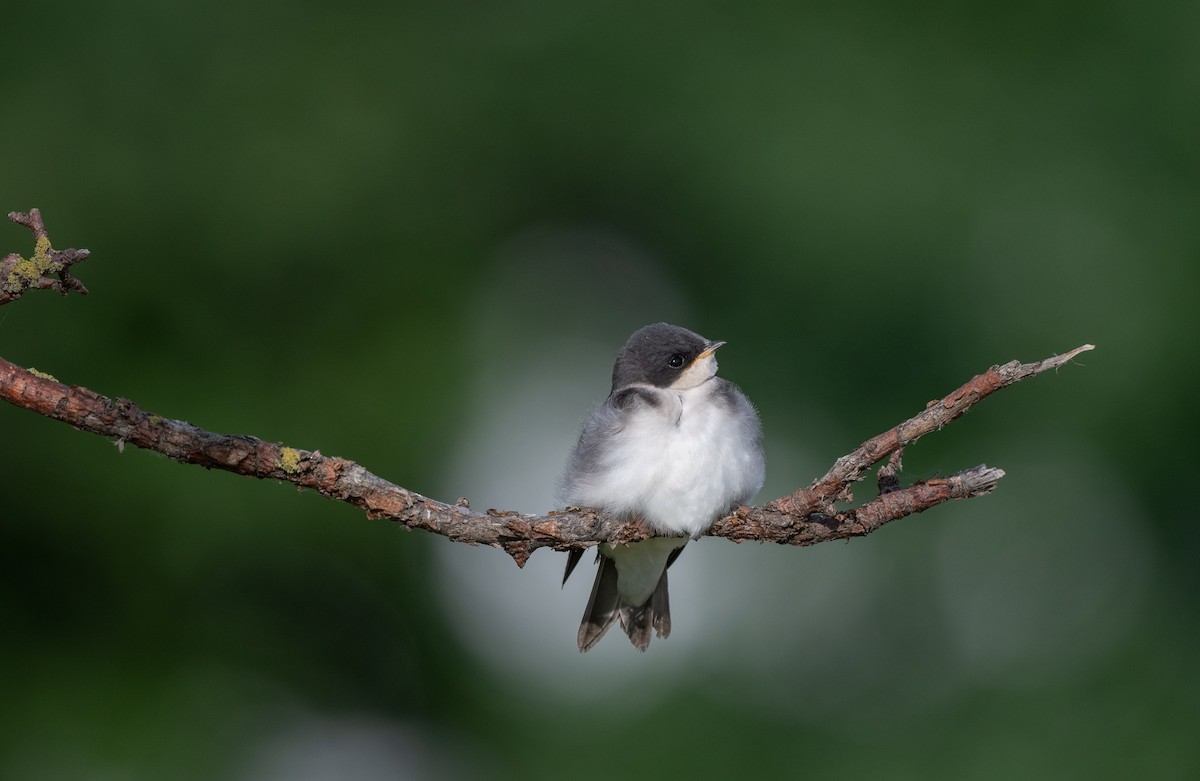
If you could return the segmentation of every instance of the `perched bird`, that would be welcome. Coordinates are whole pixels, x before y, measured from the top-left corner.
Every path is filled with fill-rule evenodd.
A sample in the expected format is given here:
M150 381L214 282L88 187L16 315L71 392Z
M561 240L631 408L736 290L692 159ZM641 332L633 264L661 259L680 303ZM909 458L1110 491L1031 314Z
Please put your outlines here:
M659 637L668 637L671 626L666 572L690 538L698 538L719 518L740 504L748 503L763 483L765 470L759 417L750 402L735 385L717 376L716 350L726 343L711 341L681 327L660 323L639 328L629 339L614 361L611 394L589 417L562 476L558 496L568 506L592 507L623 518L642 518L660 536L629 545L599 545L597 577L576 639L581 652L593 647L617 619L635 647L644 652L654 630ZM573 550L567 563L564 582L583 553Z

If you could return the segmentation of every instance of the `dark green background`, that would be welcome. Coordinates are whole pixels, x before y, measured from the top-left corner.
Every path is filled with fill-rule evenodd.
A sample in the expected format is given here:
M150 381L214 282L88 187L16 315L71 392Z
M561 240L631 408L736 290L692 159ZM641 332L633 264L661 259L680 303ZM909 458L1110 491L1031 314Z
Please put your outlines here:
M986 461L1009 472L997 494L901 521L862 541L793 551L704 540L673 570L676 634L641 657L616 635L584 657L572 645L590 573L559 592L556 557L543 552L522 572L498 554L396 529L308 493L171 463L10 407L0 410L0 777L26 779L779 777L932 779L1193 778L1200 770L1195 487L1191 476L1200 248L1200 8L1196 3L712 3L194 3L8 4L0 82L0 211L41 207L57 246L87 246L86 298L34 294L0 310L0 355L173 418L352 458L404 486L447 500L541 512L587 406L603 397L611 355L635 326L667 318L727 342L721 368L755 399L767 429L770 499L820 474L834 458L995 362L1037 359L1094 341L1077 364L1006 391L908 451L907 477L932 476ZM28 233L7 226L0 250L30 252ZM464 608L481 594L506 610Z

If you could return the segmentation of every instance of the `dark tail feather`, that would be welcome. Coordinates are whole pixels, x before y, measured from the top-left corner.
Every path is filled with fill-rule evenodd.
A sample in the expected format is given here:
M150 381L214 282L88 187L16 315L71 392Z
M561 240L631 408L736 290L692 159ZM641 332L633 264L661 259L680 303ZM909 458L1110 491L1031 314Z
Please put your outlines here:
M640 607L624 606L619 611L622 627L637 650L644 652L647 648L651 639L651 626L653 619L650 601Z
M671 628L667 570L683 550L681 546L671 552L653 593L644 604L637 606L622 603L617 587L618 577L616 564L606 556L598 555L599 566L591 595L577 637L580 652L586 652L602 638L619 616L622 628L638 651L645 651L650 643L652 630L661 639L669 636ZM579 558L572 549L569 553L568 565L564 581L573 569Z
M660 639L669 636L671 624L666 570L664 570L654 592L645 604L637 607L626 605L621 606L619 611L622 627L635 647L642 652L646 650L651 640L651 629Z
M667 569L664 569L659 582L650 600L650 604L653 615L653 626L658 637L665 638L669 636L671 628L671 621L669 601ZM681 548L672 554L676 558Z
M661 638L667 638L671 630L671 621L668 584L668 571L671 566L678 558L685 546L681 546L671 552L659 581L649 603L652 614L652 624L657 636Z
M620 608L620 602L617 586L617 569L614 563L606 557L601 555L596 577L591 594L577 637L578 646L581 652L585 652L591 648L602 638L617 618Z
M562 581L563 586L583 556L584 550L576 548L567 551L568 557Z

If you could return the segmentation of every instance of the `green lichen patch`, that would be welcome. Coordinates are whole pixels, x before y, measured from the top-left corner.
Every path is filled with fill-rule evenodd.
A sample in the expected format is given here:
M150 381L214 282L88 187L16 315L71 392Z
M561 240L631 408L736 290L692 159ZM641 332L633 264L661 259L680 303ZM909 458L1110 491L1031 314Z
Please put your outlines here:
M52 375L32 367L28 368L29 373L37 377L47 380L58 382L58 379Z
M62 264L53 260L51 256L52 247L49 240L45 236L41 236L36 239L34 255L29 259L34 263L38 270L42 275L59 272L62 268Z
M294 474L300 471L301 453L294 448L282 447L278 465L285 473Z
M18 293L28 289L41 278L62 271L63 265L52 258L52 247L48 239L44 236L39 236L36 241L34 253L30 258L19 257L12 266L3 285L5 291L11 293Z

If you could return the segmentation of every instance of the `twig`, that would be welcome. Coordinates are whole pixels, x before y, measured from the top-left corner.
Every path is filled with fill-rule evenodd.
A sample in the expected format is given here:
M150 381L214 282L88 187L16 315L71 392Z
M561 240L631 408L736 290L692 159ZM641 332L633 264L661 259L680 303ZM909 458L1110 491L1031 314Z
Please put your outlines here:
M1095 345L1085 344L1064 354L1033 363L1014 361L993 367L972 379L942 399L928 404L925 410L891 429L868 440L851 453L838 459L828 472L809 486L771 503L780 511L790 515L824 510L835 501L853 501L849 488L852 483L861 479L867 469L930 432L941 428L960 417L974 404L998 390L1024 379L1061 366L1083 352L1093 350Z
M183 421L148 413L127 399L112 399L82 387L65 385L52 377L17 366L0 358L0 399L92 433L163 454L175 460L250 476L290 482L363 509L369 518L381 518L471 544L491 545L508 552L520 566L539 548L582 549L603 542L632 542L653 536L642 524L606 516L586 508L570 508L540 516L493 510L473 512L464 499L450 505L417 494L381 478L353 461L267 442L251 436L215 434ZM951 500L978 496L991 492L1005 472L982 465L945 477L901 486L898 477L902 449L920 437L957 419L978 401L1004 387L1062 365L1094 346L1084 345L1065 354L1034 363L1011 362L989 369L903 423L869 440L835 462L829 472L806 488L761 506L737 508L716 523L707 534L737 541L754 540L801 546L865 535L889 522ZM854 508L837 510L834 503L853 501L849 486L885 457L890 461L879 474L879 495ZM31 211L26 221L41 244L45 232L36 209ZM87 290L67 274L62 289Z
M0 305L15 301L27 291L33 289L52 289L66 296L71 290L87 295L88 289L71 274L71 266L86 259L90 253L85 249L56 250L52 247L39 210L35 208L28 213L12 212L8 215L10 221L28 228L33 232L35 239L35 250L30 258L24 258L13 252L0 259Z

